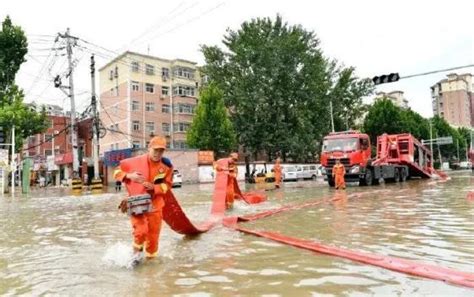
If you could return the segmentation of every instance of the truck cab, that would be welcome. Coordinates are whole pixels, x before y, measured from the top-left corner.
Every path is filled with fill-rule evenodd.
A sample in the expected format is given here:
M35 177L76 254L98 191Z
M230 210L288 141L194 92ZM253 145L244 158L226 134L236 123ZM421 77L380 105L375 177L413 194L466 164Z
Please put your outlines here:
M321 156L320 161L323 168L323 175L326 175L329 186L334 186L334 181L332 177L332 169L338 158L345 167L346 171L345 180L349 182L362 182L365 175L366 168L371 158L371 148L369 136L358 131L350 130L351 131L335 132L331 133L323 139Z

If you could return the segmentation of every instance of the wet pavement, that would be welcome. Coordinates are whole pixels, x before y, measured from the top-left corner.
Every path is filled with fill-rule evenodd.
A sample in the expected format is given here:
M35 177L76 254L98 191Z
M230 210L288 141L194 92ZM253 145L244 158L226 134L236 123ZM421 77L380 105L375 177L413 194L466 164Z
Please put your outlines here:
M98 195L69 196L65 190L48 189L35 192L31 197L0 197L0 295L137 296L257 296L261 295L282 296L330 296L405 295L474 296L474 290L437 281L415 277L335 257L310 252L220 227L196 237L184 237L173 232L166 226L162 233L159 256L157 260L132 269L127 267L131 254L131 228L126 216L117 211L117 205L124 194L111 193ZM267 191L269 201L257 206L250 206L238 202L231 214L246 214L287 205L328 198L337 198L337 200L306 208L286 212L254 222L246 223L246 227L258 230L276 231L290 236L318 241L325 244L378 254L394 256L447 267L474 273L474 202L465 198L474 181L470 172L452 172L450 181L413 180L405 183L365 187L350 186L344 193L330 189L321 181L309 181L285 184L283 190ZM209 212L213 185L187 185L173 191L189 216L196 221L203 221Z

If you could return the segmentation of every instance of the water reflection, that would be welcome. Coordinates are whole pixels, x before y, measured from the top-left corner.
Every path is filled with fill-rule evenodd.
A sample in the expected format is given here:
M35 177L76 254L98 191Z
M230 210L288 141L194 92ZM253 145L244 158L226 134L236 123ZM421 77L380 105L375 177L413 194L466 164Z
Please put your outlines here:
M47 190L34 197L7 197L0 200L0 295L97 295L112 296L145 295L207 296L214 295L289 295L342 296L382 294L387 295L429 295L462 296L472 295L472 290L435 281L410 276L337 258L301 250L220 227L194 238L180 236L165 227L160 243L160 256L158 261L148 263L134 270L128 269L125 264L130 254L131 231L127 218L115 210L121 194L105 194L97 196L71 197ZM474 204L466 198L472 179L468 173L453 175L452 180L444 183L432 181L411 181L406 183L362 188L351 186L345 191L330 190L324 183L311 181L285 184L282 189L266 191L269 201L254 208L238 202L231 214L243 214L318 199L327 201L314 207L295 210L246 224L250 228L279 232L296 237L320 241L327 244L374 253L401 257L450 267L474 273ZM183 186L174 192L189 215L195 220L203 220L208 212L213 185Z

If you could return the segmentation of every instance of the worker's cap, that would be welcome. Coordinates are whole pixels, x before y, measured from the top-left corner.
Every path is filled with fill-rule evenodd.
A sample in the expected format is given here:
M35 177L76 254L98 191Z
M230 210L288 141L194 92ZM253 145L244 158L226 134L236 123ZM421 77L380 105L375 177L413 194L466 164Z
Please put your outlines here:
M230 154L230 157L235 160L238 160L238 153L233 152L233 153Z
M149 148L156 149L166 149L166 144L167 146L166 140L164 137L160 136L156 136L152 138L149 144Z

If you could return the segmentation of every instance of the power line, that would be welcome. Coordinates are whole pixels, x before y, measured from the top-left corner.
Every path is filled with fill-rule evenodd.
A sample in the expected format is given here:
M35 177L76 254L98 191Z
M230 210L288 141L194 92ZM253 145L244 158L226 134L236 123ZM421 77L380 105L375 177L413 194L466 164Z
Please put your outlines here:
M23 149L23 151L26 151L40 146L44 144L45 143L49 142L54 138L55 138L69 129L71 126L69 123L65 128L61 129L57 134L53 133L53 136L49 138L47 139L49 140L40 141L40 143Z
M431 71L415 74L400 77L400 80L403 79L411 78L416 77L429 75L439 73L450 71L457 70L461 69L474 67L474 64L469 64L467 65L459 66L448 68L437 70Z

